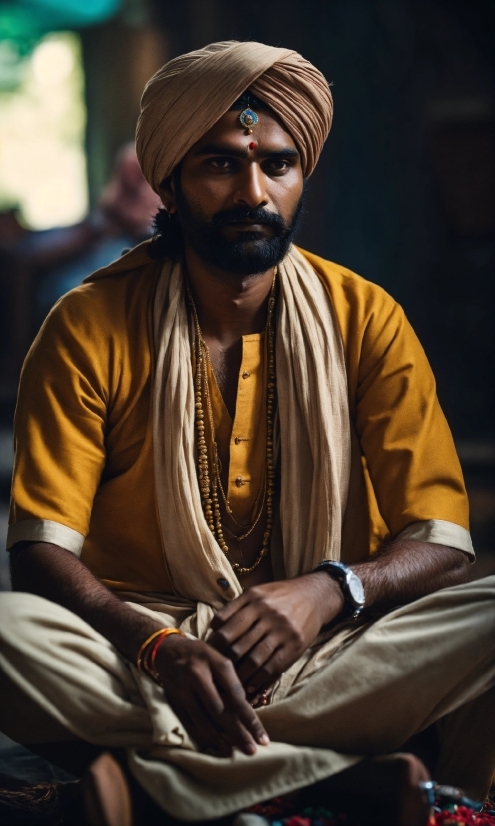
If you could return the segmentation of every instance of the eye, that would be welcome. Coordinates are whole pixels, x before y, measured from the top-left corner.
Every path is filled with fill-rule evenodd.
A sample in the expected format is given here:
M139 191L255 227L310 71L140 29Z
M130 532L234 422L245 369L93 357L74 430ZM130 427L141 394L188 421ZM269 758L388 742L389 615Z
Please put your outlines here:
M266 163L265 167L269 173L274 174L282 174L288 171L292 166L292 165L288 160L284 159L280 159L276 159L270 160Z
M234 164L231 158L225 157L217 157L209 159L208 163L216 169L224 171L228 171L233 170Z

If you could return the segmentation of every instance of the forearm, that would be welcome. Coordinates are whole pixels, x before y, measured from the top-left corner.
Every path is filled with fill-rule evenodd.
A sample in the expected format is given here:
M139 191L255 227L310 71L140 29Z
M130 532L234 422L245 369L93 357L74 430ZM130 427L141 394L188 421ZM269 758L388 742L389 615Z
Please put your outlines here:
M157 660L160 681L167 693L167 698L191 736L202 748L214 748L229 757L232 747L238 747L246 754L254 754L257 744L266 745L269 741L263 726L245 698L242 687L231 663L203 642L174 636L167 637L168 642L159 649ZM135 662L140 646L153 632L162 628L163 624L133 609L105 587L73 553L49 543L20 543L11 550L12 583L14 590L36 594L61 605L79 616L111 642L128 660Z
M365 595L365 610L380 613L408 604L420 598L443 588L460 584L470 580L470 564L468 556L459 550L431 543L425 543L415 540L400 540L387 544L367 562L351 565L352 569L362 581ZM315 602L324 609L323 626L337 619L345 605L341 587L337 581L324 572L317 572L310 575L315 584Z
M371 560L360 564L352 565L352 569L360 578L364 586L366 609L379 612L389 610L404 605L443 588L460 584L470 580L469 561L468 556L459 550L431 543L425 543L415 540L399 540L385 545Z
M141 644L152 633L162 627L159 622L134 610L104 586L74 554L58 546L47 543L20 543L11 550L11 573L13 590L32 593L57 603L79 616L107 639L128 659L135 662Z

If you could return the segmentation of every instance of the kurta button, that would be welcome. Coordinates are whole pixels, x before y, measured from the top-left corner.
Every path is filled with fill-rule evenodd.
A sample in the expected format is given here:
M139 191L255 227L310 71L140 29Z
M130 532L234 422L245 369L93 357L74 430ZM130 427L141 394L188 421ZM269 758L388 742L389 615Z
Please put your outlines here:
M245 370L242 374L242 378L245 379L249 377L250 376L250 372L246 371Z
M242 476L238 476L235 480L235 483L237 487L241 487L244 483Z
M220 586L223 590L225 590L229 589L230 585L230 583L224 578L219 578L217 581Z
M237 437L235 437L234 441L237 446L241 441L241 438Z

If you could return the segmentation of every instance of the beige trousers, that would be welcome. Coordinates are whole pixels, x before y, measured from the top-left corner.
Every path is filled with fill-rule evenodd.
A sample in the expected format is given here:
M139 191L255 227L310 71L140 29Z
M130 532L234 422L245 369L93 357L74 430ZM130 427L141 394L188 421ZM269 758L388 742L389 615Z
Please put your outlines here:
M77 616L58 605L29 594L0 593L0 730L18 742L31 743L79 737L96 744L128 748L129 766L140 783L168 813L187 821L220 817L267 798L305 786L350 767L363 756L395 752L414 734L435 723L440 735L440 753L434 779L461 786L478 800L485 795L495 768L495 576L443 590L393 612L375 622L349 622L326 634L284 675L274 691L270 705L258 711L273 742L250 758L237 752L229 759L198 753L167 703L162 690L123 659L108 641ZM165 623L176 620L165 607L158 615ZM152 611L141 605L136 610Z

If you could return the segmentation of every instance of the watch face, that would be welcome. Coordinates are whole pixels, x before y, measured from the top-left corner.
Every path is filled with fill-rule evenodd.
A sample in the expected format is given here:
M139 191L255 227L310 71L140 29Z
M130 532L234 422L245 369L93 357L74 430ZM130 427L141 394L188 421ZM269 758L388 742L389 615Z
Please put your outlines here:
M365 599L363 586L360 580L354 573L350 572L350 575L348 576L347 583L350 595L352 599L356 605L360 606L364 605Z

